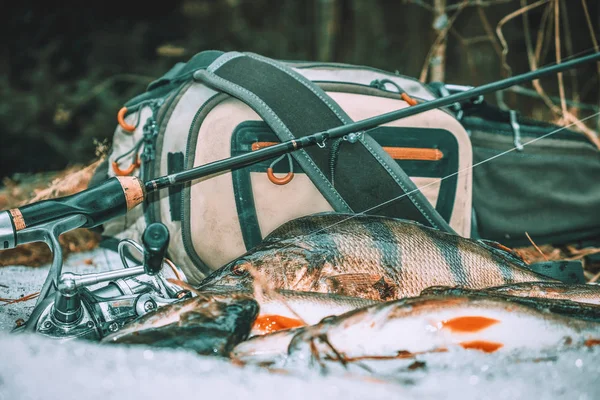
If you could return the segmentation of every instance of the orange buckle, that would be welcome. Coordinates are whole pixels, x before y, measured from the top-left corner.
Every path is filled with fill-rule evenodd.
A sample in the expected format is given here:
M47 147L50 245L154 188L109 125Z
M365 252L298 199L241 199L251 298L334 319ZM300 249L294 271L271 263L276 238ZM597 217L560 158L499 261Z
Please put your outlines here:
M117 115L117 118L118 122L122 129L129 133L133 132L136 128L136 126L128 124L129 123L125 122L124 117L127 112L127 108L126 107L122 107L119 111Z
M114 172L116 176L127 176L132 174L135 169L140 167L141 165L141 161L139 156L138 155L135 162L131 164L128 168L124 170L120 169L119 165L116 161L112 163L112 167Z

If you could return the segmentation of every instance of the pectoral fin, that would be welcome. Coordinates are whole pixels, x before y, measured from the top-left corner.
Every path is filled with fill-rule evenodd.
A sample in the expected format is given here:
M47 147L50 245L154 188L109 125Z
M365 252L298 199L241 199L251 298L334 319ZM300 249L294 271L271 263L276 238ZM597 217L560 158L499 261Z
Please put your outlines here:
M329 293L333 293L341 295L357 297L367 298L379 301L382 300L389 300L397 298L398 290L396 284L386 279L381 275L354 273L352 274L343 274L326 277L325 280Z

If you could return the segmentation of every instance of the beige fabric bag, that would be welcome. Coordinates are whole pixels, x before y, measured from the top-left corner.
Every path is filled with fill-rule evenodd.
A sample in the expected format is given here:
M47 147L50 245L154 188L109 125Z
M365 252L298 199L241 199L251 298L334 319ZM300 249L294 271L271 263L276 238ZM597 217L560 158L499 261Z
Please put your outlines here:
M159 221L167 226L171 234L169 257L181 267L192 282L197 282L210 272L244 253L281 224L292 219L314 213L334 210L330 204L296 162L286 157L273 165L271 160L206 178L186 186L164 190L143 208L139 207L122 218L108 222L103 226L105 235L139 240L147 223ZM130 101L123 123L136 126L132 133L117 126L109 161L120 168L109 169L109 176L122 173L138 154L145 160L154 149L155 157L131 173L145 180L249 152L280 141L256 112L245 103L189 77L151 90L139 100ZM463 127L451 114L443 110L433 110L378 127L369 133L400 166L455 231L466 238L470 235L472 182L470 170L472 159L470 139ZM317 84L355 121L410 106L398 92L398 87L412 98L420 101L434 99L432 93L423 85L414 79L366 67L339 64L286 62L285 65ZM274 184L288 174L291 161L294 175L288 184ZM275 178L267 176L271 165ZM152 141L148 139L153 129L156 134Z

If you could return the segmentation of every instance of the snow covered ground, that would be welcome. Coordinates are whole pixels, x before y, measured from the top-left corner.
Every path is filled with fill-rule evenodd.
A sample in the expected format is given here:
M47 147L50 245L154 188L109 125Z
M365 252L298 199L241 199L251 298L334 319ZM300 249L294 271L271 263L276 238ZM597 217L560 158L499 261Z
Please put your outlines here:
M0 400L27 399L93 399L178 398L287 400L300 399L460 399L566 399L591 400L600 398L600 346L554 354L521 354L509 357L464 351L467 356L457 357L456 353L438 353L420 357L425 367L400 372L394 382L384 382L357 376L322 376L311 374L297 376L284 373L270 373L259 368L235 366L224 360L199 356L188 351L116 346L71 341L63 344L33 335L18 335L9 333L19 318L27 319L34 304L35 300L25 303L0 306ZM39 291L49 267L29 268L16 266L0 268L0 298L13 298ZM106 270L119 264L118 257L112 252L100 249L90 253L71 255L63 271L85 272ZM87 265L85 260L93 259L94 265Z

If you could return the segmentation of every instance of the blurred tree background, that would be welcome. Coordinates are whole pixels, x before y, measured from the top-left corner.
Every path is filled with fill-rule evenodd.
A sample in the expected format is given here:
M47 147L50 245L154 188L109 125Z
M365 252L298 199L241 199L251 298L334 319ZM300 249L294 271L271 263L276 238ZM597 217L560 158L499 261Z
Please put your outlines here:
M419 78L423 81L442 80L448 83L478 85L533 69L593 49L599 36L600 0L221 0L176 0L156 2L134 0L127 2L104 1L100 2L63 1L59 5L23 0L3 10L5 21L1 27L5 44L0 50L0 177L21 173L63 169L70 164L91 162L98 142L109 144L116 125L116 113L127 100L144 91L148 83L160 76L176 62L186 61L196 53L207 49L250 51L278 59L331 61L367 65ZM584 66L563 76L564 98L599 106L600 64ZM556 122L569 122L559 99L537 99L506 91L501 101L527 115ZM553 97L562 95L558 76L539 81L539 87L526 86ZM581 117L594 111L569 107L569 115ZM500 100L492 94L487 100L496 103Z

